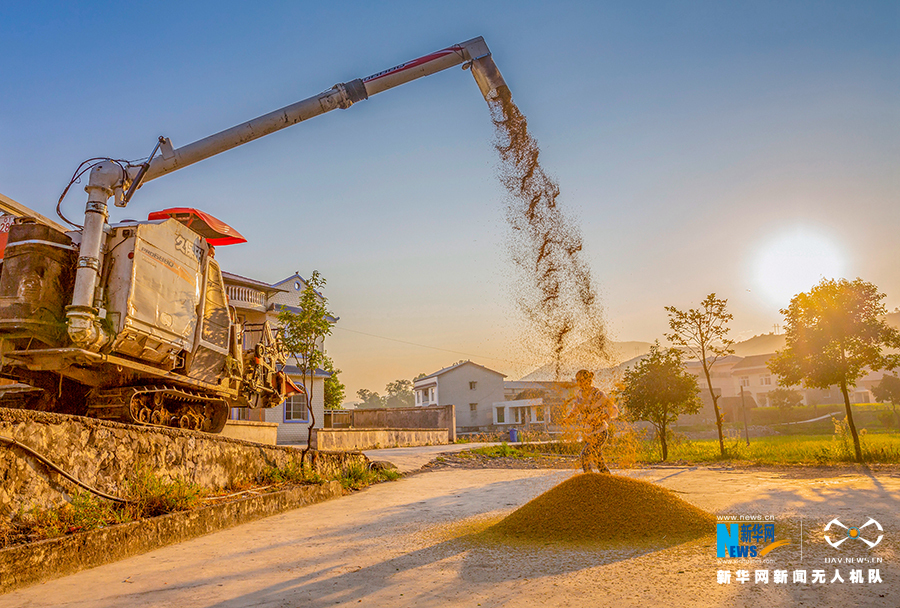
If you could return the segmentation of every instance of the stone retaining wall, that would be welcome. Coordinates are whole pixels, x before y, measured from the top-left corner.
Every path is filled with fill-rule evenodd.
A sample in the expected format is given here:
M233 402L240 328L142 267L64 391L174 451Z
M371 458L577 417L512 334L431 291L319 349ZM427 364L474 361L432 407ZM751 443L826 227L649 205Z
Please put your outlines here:
M89 418L23 410L0 408L0 433L30 447L79 480L101 491L118 496L124 491L124 483L137 468L148 467L162 478L180 478L210 489L228 488L237 483L252 481L269 466L284 467L292 463L300 464L301 450L296 448L263 445L201 432L177 429L141 427ZM0 446L0 516L8 516L20 509L54 506L66 502L76 486L18 448ZM368 462L364 455L357 453L330 453L311 451L305 458L324 477L337 477L352 462Z
M0 594L41 582L112 562L239 524L340 496L342 491L340 482L332 481L319 486L305 486L184 512L178 512L146 520L122 524L0 550Z
M353 451L393 447L403 447L450 444L449 429L314 429L313 445L318 449L332 451Z

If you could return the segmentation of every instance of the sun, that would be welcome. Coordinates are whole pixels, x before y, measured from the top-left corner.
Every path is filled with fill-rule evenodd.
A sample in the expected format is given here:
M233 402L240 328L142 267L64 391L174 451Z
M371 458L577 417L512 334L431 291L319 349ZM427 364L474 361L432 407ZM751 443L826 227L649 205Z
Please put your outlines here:
M845 255L832 239L808 229L796 229L777 234L761 246L755 262L754 277L756 288L768 302L781 308L786 308L793 296L803 291L807 291L823 278L840 278L845 270Z

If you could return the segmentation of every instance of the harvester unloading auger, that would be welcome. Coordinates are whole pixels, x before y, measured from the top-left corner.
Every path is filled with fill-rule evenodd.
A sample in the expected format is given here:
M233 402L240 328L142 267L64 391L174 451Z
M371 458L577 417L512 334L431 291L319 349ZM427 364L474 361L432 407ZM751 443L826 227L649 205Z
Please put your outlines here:
M237 231L208 214L190 209L172 209L151 214L149 221L108 224L108 199L123 208L143 183L336 108L344 109L377 93L460 64L471 70L486 101L496 100L506 86L481 36L363 78L335 85L331 89L177 149L162 136L147 161L137 165L105 158L91 166L83 226L68 233L24 218L11 227L0 277L0 334L3 344L1 376L21 383L0 392L0 405L76 414L135 423L221 432L231 407L272 408L297 388L284 373L285 353L269 326L251 327L240 324L229 304L219 265L210 254L211 246L245 241Z

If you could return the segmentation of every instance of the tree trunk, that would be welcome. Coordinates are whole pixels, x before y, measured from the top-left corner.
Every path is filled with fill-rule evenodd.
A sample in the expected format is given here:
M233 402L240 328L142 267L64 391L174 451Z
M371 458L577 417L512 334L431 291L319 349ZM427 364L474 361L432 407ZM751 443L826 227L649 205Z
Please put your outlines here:
M718 397L715 395L711 380L710 373L704 358L702 364L709 391L713 404L716 421L721 456L725 458L725 451L722 424L722 417L718 405Z
M853 418L846 380L842 380L840 385L844 400L848 425L850 429L854 444L854 448L857 462L863 463L863 460L860 442Z
M667 427L663 426L658 428L658 432L661 443L662 453L662 461L666 461L668 452L667 451L667 446L666 435Z

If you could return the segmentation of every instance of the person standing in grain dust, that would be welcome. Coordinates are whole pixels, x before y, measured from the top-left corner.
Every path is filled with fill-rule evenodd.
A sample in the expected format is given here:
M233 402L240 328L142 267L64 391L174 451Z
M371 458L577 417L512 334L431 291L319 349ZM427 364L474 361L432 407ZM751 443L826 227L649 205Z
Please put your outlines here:
M613 401L602 391L592 385L594 376L592 372L583 369L578 371L575 378L577 386L569 402L570 406L564 420L564 424L580 433L583 444L580 456L583 469L585 473L592 471L595 465L599 473L610 473L602 455L602 449L609 436L609 421L618 417L619 411Z

